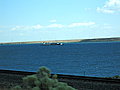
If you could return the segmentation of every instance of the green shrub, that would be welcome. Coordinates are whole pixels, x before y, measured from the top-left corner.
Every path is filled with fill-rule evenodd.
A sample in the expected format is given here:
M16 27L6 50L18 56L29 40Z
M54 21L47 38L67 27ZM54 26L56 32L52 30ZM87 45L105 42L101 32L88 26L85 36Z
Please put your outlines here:
M120 79L120 76L118 75L111 77L114 79Z
M39 68L38 72L36 72L38 73L34 75L30 75L23 78L23 85L25 86L20 87L22 86L16 86L13 88L11 89L14 90L77 90L73 88L74 87L69 86L65 83L61 82L58 82L57 77L57 75L53 75L51 79L50 77L51 75L51 71L47 68L43 66L44 67Z
M23 89L19 86L15 86L12 90L21 90Z

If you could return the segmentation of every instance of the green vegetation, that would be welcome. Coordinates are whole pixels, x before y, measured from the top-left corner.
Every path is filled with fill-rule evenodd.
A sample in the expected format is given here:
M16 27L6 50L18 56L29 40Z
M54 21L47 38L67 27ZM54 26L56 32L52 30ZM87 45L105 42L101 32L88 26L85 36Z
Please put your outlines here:
M39 69L37 73L38 74L32 75L30 75L23 78L23 86L16 86L11 89L14 90L77 90L73 88L74 87L69 86L65 83L61 82L58 82L57 77L57 75L53 75L52 78L50 78L51 74L49 73L51 73L49 69L43 66L44 67L39 68Z
M120 79L120 76L118 75L112 77L110 78L116 79Z
M118 75L114 75L116 76L109 77L105 77L105 78L116 79L120 79L120 76Z

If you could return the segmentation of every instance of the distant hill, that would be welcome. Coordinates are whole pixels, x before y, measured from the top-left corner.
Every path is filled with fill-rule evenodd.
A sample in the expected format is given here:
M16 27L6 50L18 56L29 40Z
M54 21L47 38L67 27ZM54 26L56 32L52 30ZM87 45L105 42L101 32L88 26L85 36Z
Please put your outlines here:
M120 37L116 38L102 38L90 39L84 39L80 41L82 42L98 42L111 41L120 41Z
M103 38L89 39L82 39L68 40L58 40L44 41L35 41L21 42L14 42L0 43L1 44L29 44L42 43L59 43L57 42L61 43L65 43L76 42L98 42L111 41L120 41L120 37L116 38Z

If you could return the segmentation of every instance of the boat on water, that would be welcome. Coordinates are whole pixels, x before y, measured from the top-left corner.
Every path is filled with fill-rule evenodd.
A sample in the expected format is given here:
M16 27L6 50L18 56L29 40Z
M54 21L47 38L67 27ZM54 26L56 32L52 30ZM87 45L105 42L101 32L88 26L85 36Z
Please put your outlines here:
M63 45L63 43L44 43L41 45Z

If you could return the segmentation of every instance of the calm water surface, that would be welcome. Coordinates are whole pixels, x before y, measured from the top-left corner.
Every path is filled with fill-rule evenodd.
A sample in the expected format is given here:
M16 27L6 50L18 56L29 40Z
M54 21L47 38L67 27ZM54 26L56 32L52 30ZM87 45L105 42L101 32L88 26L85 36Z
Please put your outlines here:
M61 46L62 45L56 45L44 46L40 44L29 44L9 45L0 45L0 69L10 70L29 71L35 71L41 66L46 66L52 70L52 73L66 74L75 75L86 76L105 77L117 75L120 75L120 42L101 42L99 43L67 43Z

